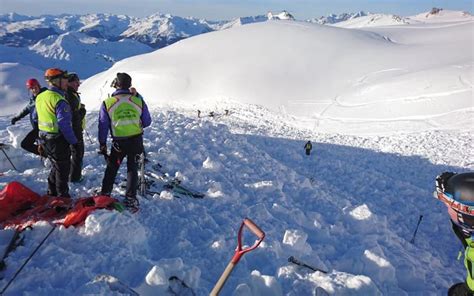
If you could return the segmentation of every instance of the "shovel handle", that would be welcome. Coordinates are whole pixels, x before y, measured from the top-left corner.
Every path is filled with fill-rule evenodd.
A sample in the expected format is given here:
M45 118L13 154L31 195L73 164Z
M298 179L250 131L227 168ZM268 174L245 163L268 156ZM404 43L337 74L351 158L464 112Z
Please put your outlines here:
M219 295L220 292L226 281L230 275L235 266L236 265L232 262L229 262L229 263L224 271L216 284L210 293L210 296L215 296Z
M243 221L243 222L250 230L251 231L260 239L262 239L265 235L263 231L251 220L249 218L245 218Z

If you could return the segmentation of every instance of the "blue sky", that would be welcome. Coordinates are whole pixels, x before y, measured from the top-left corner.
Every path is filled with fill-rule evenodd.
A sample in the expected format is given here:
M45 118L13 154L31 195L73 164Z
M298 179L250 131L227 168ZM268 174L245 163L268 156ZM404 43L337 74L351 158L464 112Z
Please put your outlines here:
M406 16L428 11L433 7L439 7L452 10L462 10L473 13L473 0L325 0L289 0L285 1L279 0L133 0L74 0L0 0L0 13L15 12L21 14L32 15L70 13L76 14L99 13L125 14L132 16L143 17L156 12L167 13L180 16L191 16L216 20L230 19L241 16L251 16L263 14L269 11L277 12L282 10L286 10L293 14L297 19L305 19L322 16L331 13L356 12L362 10L368 12L391 13Z

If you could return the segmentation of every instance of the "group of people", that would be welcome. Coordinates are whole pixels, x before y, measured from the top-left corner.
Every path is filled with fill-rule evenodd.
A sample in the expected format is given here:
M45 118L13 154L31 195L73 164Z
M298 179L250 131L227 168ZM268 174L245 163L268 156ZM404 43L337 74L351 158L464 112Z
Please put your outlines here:
M50 68L45 71L44 78L49 87L42 87L36 78L26 80L26 86L31 93L31 98L27 106L17 115L10 120L12 125L29 114L32 129L22 141L20 146L25 150L50 160L51 168L48 178L47 195L70 198L69 189L69 182L79 182L83 180L82 169L84 153L84 140L83 133L85 126L86 109L81 100L78 90L80 85L79 75L56 68ZM99 129L98 133L99 145L99 152L107 157L107 165L104 175L100 194L110 196L118 170L123 159L127 156L127 186L124 204L131 212L138 211L137 187L138 183L138 160L144 151L143 144L143 129L151 124L151 118L148 108L141 95L137 93L135 89L131 87L132 79L127 73L117 73L111 86L117 89L111 96L103 101L99 113ZM107 141L109 130L112 138L112 143L109 155L107 149Z

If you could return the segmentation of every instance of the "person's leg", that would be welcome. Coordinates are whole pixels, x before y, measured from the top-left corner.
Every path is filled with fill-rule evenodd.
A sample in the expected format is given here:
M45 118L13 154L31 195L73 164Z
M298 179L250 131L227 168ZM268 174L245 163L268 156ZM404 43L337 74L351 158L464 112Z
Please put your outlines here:
M38 151L38 147L35 143L35 142L38 137L38 129L33 129L28 133L22 141L21 144L21 148L31 153L38 155L40 155Z
M122 161L124 157L123 153L116 150L116 149L112 148L109 157L107 161L107 165L102 183L102 185L101 194L106 195L110 195L112 191L114 182L119 168Z
M53 165L56 169L56 189L59 197L70 197L69 192L69 185L68 187L70 168L71 164L70 160L71 154L69 144L62 135L54 140L55 145L53 154L55 162Z
M57 196L58 194L56 188L56 172L57 168L55 164L55 161L53 156L54 146L53 140L45 140L43 145L44 149L44 154L47 156L51 163L51 169L48 178L48 185L47 194L51 196Z
M82 176L83 154L84 156L84 143L83 139L79 139L78 143L74 145L70 145L71 151L71 169L69 178L70 182L78 182L81 180Z

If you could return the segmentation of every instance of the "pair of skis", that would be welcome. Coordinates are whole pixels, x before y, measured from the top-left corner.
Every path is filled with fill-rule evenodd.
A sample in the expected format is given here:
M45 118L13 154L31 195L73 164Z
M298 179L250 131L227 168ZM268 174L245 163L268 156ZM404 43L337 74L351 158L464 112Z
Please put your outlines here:
M151 170L145 170L145 158L143 153L140 157L140 169L139 186L139 190L142 196L146 196L148 194L159 194L161 193L160 189L166 190L172 193L174 197L179 198L183 197L187 197L201 199L205 197L204 194L186 187L182 185L179 179L170 177L168 174L163 171L162 166L158 163L151 165ZM162 184L161 188L154 189L160 182Z

